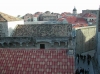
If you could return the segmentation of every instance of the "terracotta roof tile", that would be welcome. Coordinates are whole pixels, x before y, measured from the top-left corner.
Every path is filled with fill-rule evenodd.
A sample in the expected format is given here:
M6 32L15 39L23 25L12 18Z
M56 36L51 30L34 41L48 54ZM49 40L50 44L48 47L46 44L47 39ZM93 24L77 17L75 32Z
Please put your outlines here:
M75 68L74 56L73 55L69 56L71 55L66 54L66 50L40 50L42 49L37 50L31 49L33 50L27 50L21 49L23 50L18 49L20 50L16 49L0 49L0 74L59 74L57 73L62 74L74 74ZM53 55L54 54L56 55Z
M64 18L59 18L58 21L63 21L65 18L68 22L69 23L74 24L74 27L79 26L77 27L82 26L87 26L88 23L87 22L84 18L81 18L73 16L68 16Z
M67 16L66 19L68 22L72 24L75 23L75 22L77 18L74 16Z

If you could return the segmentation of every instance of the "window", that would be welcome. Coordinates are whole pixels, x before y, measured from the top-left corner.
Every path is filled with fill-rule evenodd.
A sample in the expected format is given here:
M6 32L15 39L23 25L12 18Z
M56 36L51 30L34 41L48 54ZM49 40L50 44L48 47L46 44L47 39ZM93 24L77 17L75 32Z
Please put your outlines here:
M45 44L40 44L40 49L45 49Z

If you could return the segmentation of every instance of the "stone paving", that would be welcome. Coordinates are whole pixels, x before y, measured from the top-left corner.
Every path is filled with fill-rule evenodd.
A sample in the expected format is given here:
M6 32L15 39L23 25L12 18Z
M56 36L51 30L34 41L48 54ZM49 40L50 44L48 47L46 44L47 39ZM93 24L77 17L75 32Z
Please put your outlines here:
M94 72L94 74L100 74L100 72L98 68L98 65L95 61L94 56L92 60L92 61Z
M88 65L87 60L87 58L83 64L83 62L81 58L79 61L79 65L76 59L76 70L77 68L81 69L79 68L83 68L88 71L89 71L89 74L95 74L93 69L93 65L91 60L90 63L90 65ZM87 55L88 54L92 56L93 58L94 54L94 51L88 51L90 52L82 53L82 55ZM80 72L80 74L81 74L81 73ZM85 73L84 72L84 74L85 74ZM88 73L87 72L87 74L88 74Z

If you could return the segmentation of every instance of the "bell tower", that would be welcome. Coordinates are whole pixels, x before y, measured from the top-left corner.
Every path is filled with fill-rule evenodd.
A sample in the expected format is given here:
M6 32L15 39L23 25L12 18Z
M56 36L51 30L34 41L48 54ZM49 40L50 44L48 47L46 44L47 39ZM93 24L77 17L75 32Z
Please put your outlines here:
M77 14L77 10L74 5L73 14L75 17Z

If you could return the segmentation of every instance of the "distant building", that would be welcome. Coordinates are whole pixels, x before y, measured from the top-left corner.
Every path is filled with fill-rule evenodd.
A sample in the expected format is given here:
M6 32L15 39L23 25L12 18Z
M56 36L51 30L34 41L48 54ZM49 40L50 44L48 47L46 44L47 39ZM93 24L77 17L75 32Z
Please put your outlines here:
M33 14L28 13L23 16L24 22L26 22L29 21L27 22L33 21Z
M88 13L92 13L98 15L97 12L98 14L98 10L82 10L82 12L83 14Z
M73 15L76 16L77 16L77 9L74 7L73 11Z
M96 14L90 13L85 13L85 15L84 13L82 17L88 22L88 26L92 26L91 25L93 26L95 23L96 25L96 18L97 20Z
M8 37L12 35L10 34L12 34L14 29L16 28L17 24L24 24L24 21L22 19L15 17L9 15L4 13L0 12L0 37Z
M67 16L73 16L73 14L69 12L65 12L61 13L59 18L63 18Z
M60 18L57 20L63 24L65 23L69 23L72 24L73 29L74 28L79 27L89 26L88 25L87 21L83 18L81 17L71 16L67 16L63 18Z
M39 20L40 21L56 21L58 19L59 15L58 13L51 13L50 11L46 11L46 12L40 15Z

